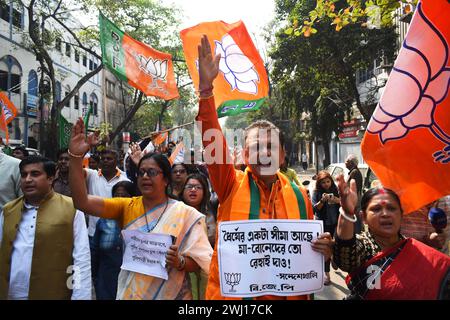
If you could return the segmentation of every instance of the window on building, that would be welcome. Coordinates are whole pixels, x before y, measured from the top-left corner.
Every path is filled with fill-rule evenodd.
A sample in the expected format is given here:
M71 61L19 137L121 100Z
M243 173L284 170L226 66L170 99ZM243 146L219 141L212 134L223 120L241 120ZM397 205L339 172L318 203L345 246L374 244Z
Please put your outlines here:
M87 59L86 55L83 55L83 66L87 66Z
M57 51L61 52L62 50L62 42L60 38L56 38L55 43L55 47Z
M7 84L8 72L0 70L0 91L7 91Z
M98 64L94 62L94 69L97 69L98 65Z
M22 12L15 8L13 8L12 24L16 27L18 28L22 28Z
M83 92L82 101L83 106L87 106L88 102L87 99L87 95L88 94L84 93Z
M90 106L92 106L92 112L94 116L97 116L98 114L98 99L97 97L93 92L90 97Z
M79 94L77 93L74 97L74 107L77 111L79 108Z
M93 64L94 64L92 59L90 59L89 62L89 70L93 70Z
M66 56L70 57L71 55L71 47L69 43L66 43L66 47L65 50Z
M17 74L11 74L11 84L10 91L14 93L20 94L21 92L21 75Z
M109 97L114 99L115 97L115 84L113 82L106 80L106 95Z
M74 50L74 57L76 62L79 62L80 60L80 56L78 50Z
M22 81L21 83L22 73L22 68L18 61L13 56L8 55L0 58L0 84L1 90L19 94L21 93Z
M9 11L9 5L4 0L0 0L0 18L8 22L9 23L10 16Z

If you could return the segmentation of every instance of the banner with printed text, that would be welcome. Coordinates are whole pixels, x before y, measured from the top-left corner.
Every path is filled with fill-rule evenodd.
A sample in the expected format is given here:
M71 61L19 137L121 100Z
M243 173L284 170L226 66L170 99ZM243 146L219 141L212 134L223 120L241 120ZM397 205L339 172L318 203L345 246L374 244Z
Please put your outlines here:
M311 241L319 236L323 231L323 223L319 220L253 220L221 222L219 226L218 237L218 255L221 295L228 297L255 297L265 295L289 296L310 294L321 291L323 287L323 280L324 260L323 255L312 250Z

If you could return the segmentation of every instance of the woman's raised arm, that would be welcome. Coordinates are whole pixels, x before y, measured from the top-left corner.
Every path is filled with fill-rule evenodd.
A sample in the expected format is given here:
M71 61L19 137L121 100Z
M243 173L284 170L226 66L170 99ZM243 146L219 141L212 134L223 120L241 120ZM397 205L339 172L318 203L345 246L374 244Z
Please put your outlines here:
M92 146L98 144L98 133L92 133L86 139L83 119L79 118L73 127L70 141L68 151L70 157L69 166L69 184L71 189L74 206L85 213L101 217L104 210L104 203L103 198L94 196L88 195L84 176L83 172L82 163L84 156Z

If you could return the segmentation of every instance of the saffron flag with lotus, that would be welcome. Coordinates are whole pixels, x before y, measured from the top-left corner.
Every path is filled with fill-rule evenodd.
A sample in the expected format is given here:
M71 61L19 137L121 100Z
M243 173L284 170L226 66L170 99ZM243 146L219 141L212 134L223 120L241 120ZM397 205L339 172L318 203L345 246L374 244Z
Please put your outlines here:
M450 193L450 98L449 94L450 78L450 24L447 19L450 15L450 3L446 0L426 0L419 3L415 12L405 39L378 105L372 116L362 143L362 155L385 187L393 189L399 194L405 213L410 213Z
M180 32L184 52L190 75L197 89L199 84L198 65L198 51L197 47L200 43L201 37L206 34L209 40L214 54L221 54L219 75L213 83L215 100L219 117L233 115L252 110L257 110L268 96L269 88L267 74L264 64L248 33L243 21L230 24L220 21L202 23L190 28L185 29Z
M167 100L175 99L179 96L174 75L173 68L172 58L170 54L157 51L149 46L132 38L122 31L101 13L99 13L100 35L100 39L102 51L102 60L104 65L123 81L127 82L132 86L141 91L148 96L155 96Z
M17 115L17 110L13 103L11 102L6 94L0 91L0 130L3 130L5 133L5 137L7 145L9 142L9 138L8 125Z

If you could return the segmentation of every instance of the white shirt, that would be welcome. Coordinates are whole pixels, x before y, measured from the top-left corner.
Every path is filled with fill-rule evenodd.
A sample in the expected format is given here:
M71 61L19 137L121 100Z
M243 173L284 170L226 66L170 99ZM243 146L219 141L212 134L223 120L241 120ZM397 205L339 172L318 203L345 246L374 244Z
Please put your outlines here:
M25 204L25 209L22 216L14 243L11 258L10 280L9 285L8 299L13 300L28 300L31 269L35 237L37 207ZM73 226L74 240L74 248L72 254L74 265L73 269L80 272L78 274L79 285L74 285L71 300L91 300L91 275L90 252L88 235L83 213L77 210L74 219ZM0 214L0 247L3 236L3 226L4 222L3 211ZM68 273L68 279L72 275Z
M109 181L102 175L100 170L98 171L90 169L85 169L87 173L88 194L102 197L107 198L112 198L112 189L115 184L121 181L130 181L124 172L118 169L116 175ZM99 219L99 217L89 215L89 220L88 235L93 238L96 228L96 224Z

